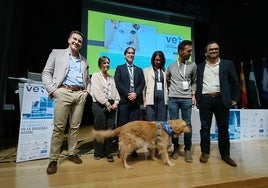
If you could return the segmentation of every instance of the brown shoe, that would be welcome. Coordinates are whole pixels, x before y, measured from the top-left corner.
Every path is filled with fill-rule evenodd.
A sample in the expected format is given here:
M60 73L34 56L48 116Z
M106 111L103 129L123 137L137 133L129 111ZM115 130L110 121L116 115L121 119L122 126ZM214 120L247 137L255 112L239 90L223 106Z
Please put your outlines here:
M47 174L53 174L57 172L57 161L51 161L48 166L47 169Z
M76 154L74 155L70 155L66 158L76 164L81 164L82 162L82 161Z
M200 157L200 162L203 163L207 163L208 159L209 159L209 155L205 153L202 153Z
M237 167L237 165L235 161L233 160L228 156L221 156L221 159L231 166L236 167Z

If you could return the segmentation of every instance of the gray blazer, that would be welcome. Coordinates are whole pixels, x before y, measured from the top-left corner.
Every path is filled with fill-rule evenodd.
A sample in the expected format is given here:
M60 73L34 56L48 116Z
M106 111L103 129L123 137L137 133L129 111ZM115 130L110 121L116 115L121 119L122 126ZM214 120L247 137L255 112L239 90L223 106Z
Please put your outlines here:
M69 48L65 49L53 49L48 58L45 66L42 73L42 81L49 95L51 96L51 92L52 94L56 89L60 87L68 72L69 68L69 56L70 52ZM89 71L89 65L87 60L82 55L81 57L81 61L83 76L84 86L88 92L89 94L90 92L90 79L88 71Z

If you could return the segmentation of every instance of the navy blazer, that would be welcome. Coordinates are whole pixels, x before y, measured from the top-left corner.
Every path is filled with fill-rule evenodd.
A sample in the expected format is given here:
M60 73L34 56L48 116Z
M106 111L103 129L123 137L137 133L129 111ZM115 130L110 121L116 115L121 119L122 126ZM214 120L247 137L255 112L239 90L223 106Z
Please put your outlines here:
M126 64L119 65L117 66L114 77L117 89L120 95L121 100L120 103L128 103L129 101L127 97L130 91L130 79L127 64L125 63ZM142 93L145 85L145 81L143 71L142 69L134 65L133 64L134 76L134 91L137 95L137 99L134 101L137 102L137 105L141 105L143 102L143 97Z
M240 100L240 85L236 71L235 67L232 61L228 60L220 59L219 69L220 85L221 98L223 103L227 108L231 108L232 106L232 101L236 101L237 105ZM198 109L198 105L202 99L203 81L204 70L205 68L206 62L203 62L197 66L197 82L196 95L197 107Z

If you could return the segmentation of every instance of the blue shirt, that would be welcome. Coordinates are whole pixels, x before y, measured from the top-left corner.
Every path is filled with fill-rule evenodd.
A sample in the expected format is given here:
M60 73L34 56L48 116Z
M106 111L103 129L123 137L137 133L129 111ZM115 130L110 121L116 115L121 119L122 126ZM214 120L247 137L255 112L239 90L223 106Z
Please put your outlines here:
M79 57L76 59L74 59L70 54L69 57L69 69L65 79L64 78L63 85L77 87L84 87L83 78L83 72L81 66L81 58L79 53Z

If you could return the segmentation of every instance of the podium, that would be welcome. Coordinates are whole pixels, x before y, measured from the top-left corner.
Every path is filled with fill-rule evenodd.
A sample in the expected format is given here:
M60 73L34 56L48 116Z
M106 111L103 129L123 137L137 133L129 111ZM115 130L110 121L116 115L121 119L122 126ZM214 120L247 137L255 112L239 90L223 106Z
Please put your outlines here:
M19 98L20 110L20 112L22 107L22 103L23 97L22 99L24 89L24 85L25 83L30 84L42 84L42 75L41 73L29 72L28 73L27 78L21 77L8 77L8 80L12 89L14 90L14 93L18 93L19 94ZM12 104L5 104L5 108L8 110L14 110L15 108L16 107Z

